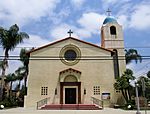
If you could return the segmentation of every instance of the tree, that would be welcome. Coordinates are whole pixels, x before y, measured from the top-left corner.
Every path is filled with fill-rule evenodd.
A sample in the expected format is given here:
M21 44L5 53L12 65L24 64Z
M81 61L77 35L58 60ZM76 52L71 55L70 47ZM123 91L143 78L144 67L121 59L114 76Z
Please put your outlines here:
M20 81L19 82L19 84L17 86L17 90L20 91L21 80L22 81L23 80L25 73L25 68L23 67L19 67L15 72L16 76L16 80Z
M14 50L17 45L23 42L24 39L28 39L29 37L27 33L23 32L19 32L19 26L18 28L17 24L13 25L8 29L9 30L2 28L4 27L0 27L0 44L3 48L4 52L4 56L2 70L2 77L5 77L5 73L6 69L8 66L9 51L10 51ZM3 81L2 90L3 88L4 83ZM2 92L1 94L3 94Z
M125 50L126 54L125 52L126 65L127 64L131 63L132 60L135 60L136 64L139 60L141 62L142 61L142 57L141 56L137 51L138 50L132 49L128 49L130 50Z
M11 95L12 87L14 80L15 82L17 78L16 77L14 73L10 73L6 76L5 83L6 81L5 86L5 90L6 88L8 93L7 94L10 98Z
M145 92L147 99L150 99L150 82L149 78L145 77L146 76L141 76L138 80L137 82L139 86L139 96L145 96L144 93ZM144 81L144 84L141 83ZM144 87L143 88L143 86L144 86Z
M114 86L116 90L121 90L123 96L126 102L130 101L131 99L131 95L130 90L132 86L130 84L130 80L134 80L135 78L133 75L133 71L129 69L125 69L127 70L121 75L123 76L119 77L116 79L116 84L115 82Z
M150 71L148 71L147 76L149 79L150 77Z
M29 38L28 34L24 32L19 32L19 26L18 28L17 24L13 25L8 29L10 30L7 30L2 27L0 27L0 45L2 45L4 52L5 53L3 61L4 63L2 69L3 67L2 72L2 76L5 76L5 72L6 68L8 65L9 51L10 51L14 50L17 45L21 43L22 43L25 38Z
M0 70L2 70L3 66L3 61L0 61Z
M3 86L2 81L3 83L3 77L0 77L0 83L1 81L0 90L0 102L2 99L2 95L3 91L2 93L3 89L1 88L3 88L2 84ZM0 61L0 72L1 74L1 70L3 69L3 61Z
M128 82L127 84L126 78L122 77L118 77L116 80L116 81L114 85L114 86L116 90L120 90L126 102L128 101L127 92L126 94L126 89L128 86Z
M28 50L27 50L24 48L22 48L20 52L20 59L24 66L23 65L22 70L24 70L24 82L26 93L27 91L27 83L28 69L29 59L29 55L27 55Z

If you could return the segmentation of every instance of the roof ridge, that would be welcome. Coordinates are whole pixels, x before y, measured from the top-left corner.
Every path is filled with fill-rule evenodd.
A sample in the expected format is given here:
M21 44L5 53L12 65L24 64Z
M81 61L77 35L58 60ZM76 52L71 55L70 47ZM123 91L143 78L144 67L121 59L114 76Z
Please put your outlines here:
M36 51L47 47L55 44L66 40L71 39L84 43L95 47L103 49L107 51L112 52L111 50L104 48L95 44L84 41L77 38L71 37L67 37L65 38L64 38L60 40L55 41L46 45L40 47L32 50L28 52L29 54Z

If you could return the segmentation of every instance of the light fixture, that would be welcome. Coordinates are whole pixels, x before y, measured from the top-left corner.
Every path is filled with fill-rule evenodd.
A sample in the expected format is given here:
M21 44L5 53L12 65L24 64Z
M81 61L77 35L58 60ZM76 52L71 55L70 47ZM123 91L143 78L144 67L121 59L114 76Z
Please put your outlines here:
M55 88L55 95L57 95L57 88Z
M86 95L86 89L84 89L84 95Z

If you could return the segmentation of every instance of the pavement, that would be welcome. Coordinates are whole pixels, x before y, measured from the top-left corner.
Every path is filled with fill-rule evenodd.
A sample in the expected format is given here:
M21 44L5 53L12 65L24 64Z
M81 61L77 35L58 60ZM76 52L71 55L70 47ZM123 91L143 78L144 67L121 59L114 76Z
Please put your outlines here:
M11 109L6 109L0 110L0 114L136 114L136 111L128 111L120 109L106 108L105 108L102 110L38 110L31 108L13 108ZM144 112L146 111L141 111L140 110L141 114L145 114L147 113ZM146 114L148 114L150 114L150 110L146 112L148 113Z

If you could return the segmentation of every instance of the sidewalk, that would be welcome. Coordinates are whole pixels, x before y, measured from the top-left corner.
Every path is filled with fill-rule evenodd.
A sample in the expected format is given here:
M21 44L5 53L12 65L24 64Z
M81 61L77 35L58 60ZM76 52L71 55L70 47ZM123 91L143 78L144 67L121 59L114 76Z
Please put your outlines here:
M31 108L26 108L28 109L24 108L14 108L12 109L0 110L0 114L136 114L136 111L127 111L119 109L107 108L106 108L102 110L38 110ZM143 111L139 111L142 113L140 114L145 114L145 112ZM150 114L150 111L147 111L147 114Z

